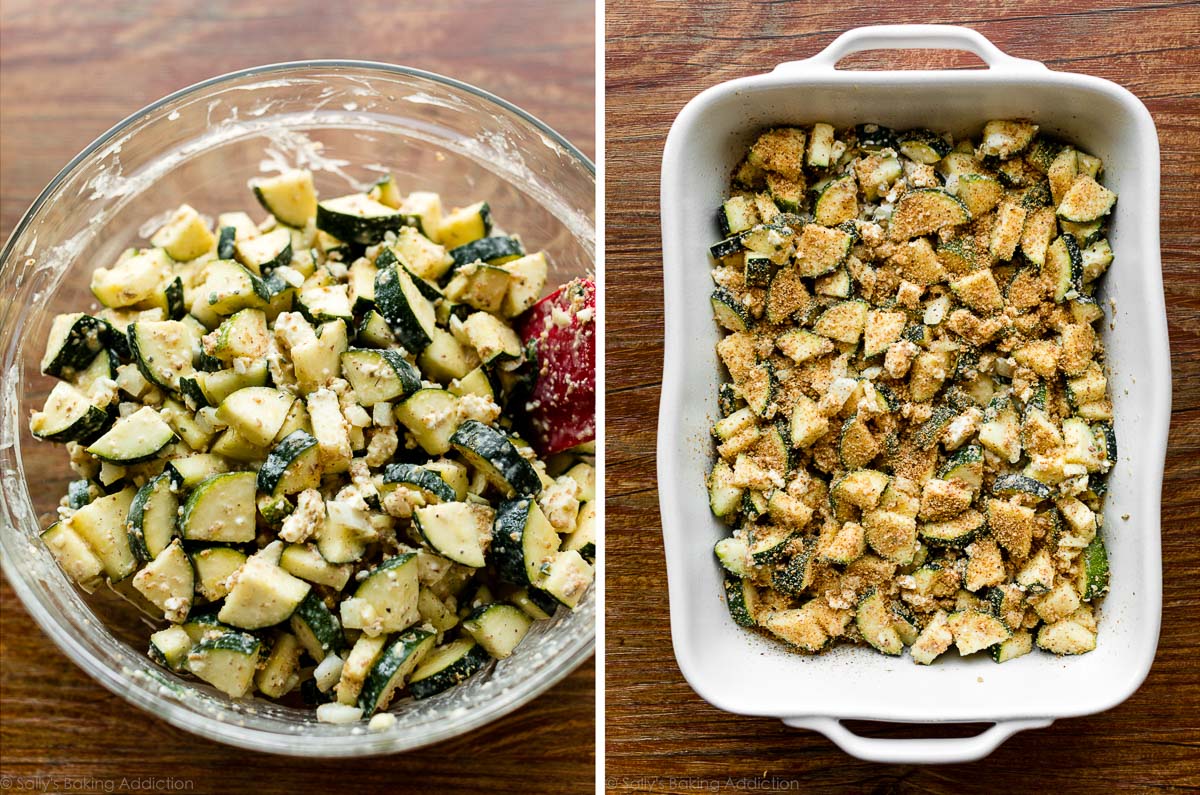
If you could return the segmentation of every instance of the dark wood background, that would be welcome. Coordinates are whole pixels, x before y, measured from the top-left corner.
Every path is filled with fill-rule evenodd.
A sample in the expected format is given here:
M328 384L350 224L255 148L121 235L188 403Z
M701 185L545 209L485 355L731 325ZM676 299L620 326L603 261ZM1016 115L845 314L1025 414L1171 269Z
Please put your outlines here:
M1058 0L976 3L659 2L609 0L606 19L607 307L607 778L609 791L680 792L731 790L830 792L1108 791L1200 788L1200 603L1196 587L1200 566L1200 251L1197 192L1200 179L1200 7L1193 3L1065 2ZM905 22L961 23L974 27L1011 55L1041 60L1055 69L1088 73L1120 83L1137 93L1155 117L1162 146L1162 251L1174 369L1173 417L1162 510L1164 585L1163 629L1155 664L1144 686L1122 706L1101 715L1060 721L1047 730L1019 733L985 761L970 765L922 768L868 764L845 755L821 735L786 728L776 720L733 716L707 705L682 680L671 650L655 477L655 434L662 356L660 235L658 221L658 178L664 138L677 112L697 92L720 81L770 70L776 63L812 56L849 26ZM842 62L844 68L965 67L979 62L960 53L859 54ZM905 730L855 725L861 733L889 737Z
M73 0L0 0L0 239L6 238L39 191L75 153L120 119L165 94L210 76L258 64L313 58L357 58L417 66L481 86L526 108L594 157L595 19L592 2L453 0L422 4L392 0L249 2L243 0L80 2ZM451 792L511 791L557 793L594 790L594 665L590 661L529 706L461 738L408 754L365 760L322 762L247 753L193 737L133 708L82 674L34 625L6 582L0 586L0 791L121 792L145 777L172 777L151 789L194 792L426 791Z

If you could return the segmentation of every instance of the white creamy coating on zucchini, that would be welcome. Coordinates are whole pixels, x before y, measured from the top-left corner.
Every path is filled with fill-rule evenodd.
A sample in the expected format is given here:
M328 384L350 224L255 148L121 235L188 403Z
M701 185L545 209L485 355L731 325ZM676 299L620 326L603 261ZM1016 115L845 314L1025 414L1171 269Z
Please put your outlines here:
M390 176L365 193L322 198L308 170L292 170L250 181L253 196L270 216L259 222L243 211L217 213L215 227L198 202L167 213L144 247L126 249L112 266L95 269L90 288L100 308L57 316L51 327L41 371L59 380L29 423L35 438L68 443L77 476L43 540L66 573L87 591L124 580L164 622L149 638L150 657L179 674L194 676L233 698L303 699L323 722L370 720L372 731L389 728L387 706L402 693L424 699L457 685L495 659L512 655L534 622L575 607L591 584L595 551L595 449L588 445L540 461L521 436L524 402L535 373L516 329L519 317L545 293L549 264L544 251L527 252L520 237L493 234L492 207L483 200L445 211L438 193L403 190ZM492 544L500 515L523 542Z
M713 433L717 456L708 479L710 507L731 530L714 548L733 622L764 631L803 652L818 652L842 640L928 664L954 646L962 656L986 649L1001 663L1038 649L1057 654L1084 654L1097 644L1097 605L1109 586L1102 503L1117 452L1099 322L1105 317L1095 290L1114 257L1104 231L1118 197L1104 185L1100 159L1042 133L1027 120L991 120L970 140L925 129L897 131L872 123L838 131L829 124L771 129L758 136L733 174L732 192L716 214L722 238L712 246L713 314L724 335L715 348L725 374Z

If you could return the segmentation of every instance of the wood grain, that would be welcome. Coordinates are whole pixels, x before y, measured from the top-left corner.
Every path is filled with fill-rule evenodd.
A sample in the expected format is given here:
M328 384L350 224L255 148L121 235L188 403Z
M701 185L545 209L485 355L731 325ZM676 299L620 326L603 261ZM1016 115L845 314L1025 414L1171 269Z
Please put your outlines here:
M160 96L210 76L258 64L312 58L355 58L413 65L479 85L524 107L594 156L595 32L593 4L584 0L570 2L461 0L422 4L378 0L269 2L152 0L82 3L69 0L2 0L0 12L0 237L6 238L37 193L76 152L123 117ZM141 779L156 778L149 791L294 793L307 791L586 792L594 789L594 666L590 661L530 705L465 737L409 754L358 761L324 763L243 752L193 737L131 707L84 675L34 626L7 583L0 585L0 791L122 792L134 789Z
M1200 555L1194 532L1200 517L1200 325L1200 232L1194 220L1200 172L1200 11L1196 4L1072 2L1049 0L972 4L763 2L649 3L609 0L606 19L607 485L606 773L609 791L686 792L746 789L809 792L985 792L1007 785L1021 791L1106 792L1200 787L1200 687L1195 656L1200 640L1200 602L1194 590ZM1058 721L1049 729L1018 734L982 763L933 768L876 765L853 760L817 734L788 729L776 720L727 715L704 702L683 682L671 650L655 476L655 433L662 360L662 325L658 177L663 140L677 112L698 91L726 79L768 71L777 63L812 56L849 26L908 22L968 23L1012 55L1040 60L1056 69L1089 73L1126 85L1145 101L1155 118L1162 146L1162 248L1174 372L1173 416L1162 509L1164 580L1163 630L1154 667L1142 688L1124 704L1101 715ZM979 64L975 57L954 53L859 54L841 63L856 68L960 68ZM854 730L873 736L906 736L910 729L857 723ZM957 727L957 735L976 734L979 728Z

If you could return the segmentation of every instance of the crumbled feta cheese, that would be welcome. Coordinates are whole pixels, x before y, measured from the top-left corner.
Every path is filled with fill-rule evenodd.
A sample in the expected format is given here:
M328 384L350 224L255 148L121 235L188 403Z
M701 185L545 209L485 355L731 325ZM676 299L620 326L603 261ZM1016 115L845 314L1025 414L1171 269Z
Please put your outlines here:
M397 428L393 427L378 427L370 432L365 459L368 466L375 468L383 466L394 456L398 446Z
M562 475L552 485L543 489L538 501L547 519L557 532L562 533L574 531L580 505L578 497L579 488L577 482L570 476Z
M299 543L311 538L325 518L325 507L320 493L314 489L306 489L297 496L296 506L292 513L285 518L279 532L280 538L291 543Z
M400 484L383 497L382 506L389 515L399 518L411 518L413 510L427 504L421 492L416 489Z
M316 715L319 722L334 724L349 724L359 721L362 716L362 709L337 702L330 702L317 706Z

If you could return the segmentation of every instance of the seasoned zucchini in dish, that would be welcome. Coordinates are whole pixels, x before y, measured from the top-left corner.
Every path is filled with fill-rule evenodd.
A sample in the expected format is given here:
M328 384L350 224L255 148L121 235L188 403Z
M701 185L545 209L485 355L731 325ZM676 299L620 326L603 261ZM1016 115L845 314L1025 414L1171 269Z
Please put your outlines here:
M56 382L28 421L34 439L67 444L75 477L41 540L66 574L88 594L106 584L162 622L147 633L147 654L163 667L237 699L258 697L315 707L318 721L366 720L402 698L431 698L529 646L534 623L577 608L593 582L597 543L594 400L594 283L578 279L545 296L551 262L515 233L501 235L492 228L499 211L483 200L444 210L438 193L403 190L389 175L365 192L323 198L310 170L290 169L249 181L254 198L268 214L259 221L238 210L206 217L198 202L169 212L147 243L124 250L112 265L95 269L90 286L96 305L54 318L39 369Z
M723 373L713 434L715 457L706 480L710 509L729 530L713 547L731 620L810 654L846 641L928 665L953 647L961 656L986 651L1000 663L1040 650L1061 655L1086 653L1096 647L1098 608L1110 584L1104 513L1107 480L1117 458L1097 290L1116 256L1104 234L1118 196L1101 182L1102 162L1066 143L1045 137L1031 120L986 121L973 137L957 140L937 128L897 131L872 123L841 130L827 124L769 129L751 144L721 203L713 232L710 309L722 336L715 348ZM498 542L508 558L546 555L523 536Z

